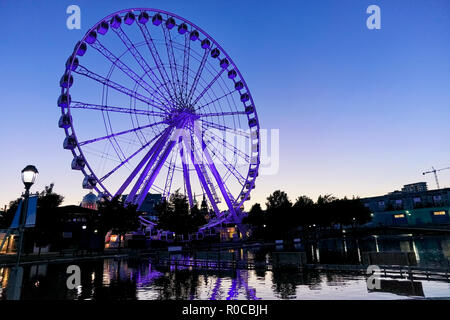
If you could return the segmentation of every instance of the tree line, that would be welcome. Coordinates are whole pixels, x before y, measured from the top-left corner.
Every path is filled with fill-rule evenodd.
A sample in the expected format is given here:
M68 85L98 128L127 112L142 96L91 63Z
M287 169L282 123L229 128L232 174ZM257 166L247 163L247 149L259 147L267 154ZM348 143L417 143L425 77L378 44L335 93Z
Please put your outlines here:
M281 238L296 234L300 231L315 230L319 229L324 230L352 225L354 226L364 224L371 220L371 211L363 205L359 198L345 198L339 199L330 195L319 196L316 202L306 196L300 196L292 203L285 192L278 190L267 197L266 210L262 210L261 205L257 203L253 205L247 216L243 219L243 223L251 225L254 238Z
M309 230L324 230L352 225L354 226L364 224L371 220L370 210L362 204L359 198L345 198L339 199L329 195L319 196L316 202L306 196L299 197L292 203L285 192L278 190L267 197L266 210L263 210L259 203L254 204L242 222L251 226L253 238L271 239L287 237ZM157 228L174 232L180 235L186 235L197 231L199 227L205 225L208 220L215 217L214 211L209 208L205 199L199 204L196 200L191 208L186 196L177 190L155 207L158 217ZM89 228L98 230L101 235L111 230L116 234L120 235L140 229L139 217L142 213L138 211L135 205L125 205L124 200L118 197L109 200L105 198L98 203L98 211L92 215L87 223ZM36 240L40 246L45 246L50 243L58 241L63 227L62 217L58 215L57 207L63 202L64 197L53 192L53 184L45 188L38 196L36 225L33 231ZM19 199L11 202L8 210L0 216L0 228L5 229L9 227L18 206Z

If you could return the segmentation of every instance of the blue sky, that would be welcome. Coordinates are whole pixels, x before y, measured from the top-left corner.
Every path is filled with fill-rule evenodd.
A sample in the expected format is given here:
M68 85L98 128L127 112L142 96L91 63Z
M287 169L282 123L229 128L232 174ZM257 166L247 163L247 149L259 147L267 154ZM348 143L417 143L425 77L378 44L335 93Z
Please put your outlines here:
M21 193L20 171L26 164L35 164L41 173L33 190L41 190L44 185L55 182L55 190L66 197L66 204L78 203L86 192L81 188L82 174L70 170L71 154L61 148L65 133L56 126L60 113L56 105L59 89L59 79L64 69L64 64L74 45L93 24L112 12L129 7L151 7L170 11L188 19L205 30L221 44L239 67L252 91L262 128L280 130L280 169L278 174L258 178L251 202L265 202L265 197L275 189L285 190L292 199L303 194L315 198L320 194L330 193L339 197L356 195L362 197L383 194L400 188L403 184L426 180L431 188L435 188L433 175L422 176L421 172L430 169L450 166L449 130L450 110L450 0L385 1L377 0L258 1L254 0L202 1L155 0L151 1L59 1L0 0L2 16L0 63L0 103L2 110L0 129L1 164L0 169L0 203L2 207ZM81 7L81 30L67 30L66 25L66 7L75 3ZM366 9L371 3L381 7L381 30L366 29ZM439 174L441 186L450 187L450 169Z

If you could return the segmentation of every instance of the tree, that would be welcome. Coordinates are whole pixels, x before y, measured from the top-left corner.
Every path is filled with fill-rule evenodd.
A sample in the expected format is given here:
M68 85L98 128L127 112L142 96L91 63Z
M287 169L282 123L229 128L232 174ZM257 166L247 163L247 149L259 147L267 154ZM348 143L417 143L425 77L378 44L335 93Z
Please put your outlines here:
M99 219L97 229L101 230L105 233L110 230L119 235L119 251L120 249L122 236L127 232L135 231L140 227L139 217L141 214L137 209L137 205L129 204L125 205L125 201L118 196L117 196L110 200L106 199L99 204Z
M260 204L259 203L255 203L250 210L248 214L243 220L242 222L245 224L249 224L255 227L261 227L265 224L265 220L266 218Z
M292 224L293 220L292 209L292 204L289 200L287 195L284 191L277 190L267 197L266 208L267 218L266 222L267 234L270 237L284 237L287 231L291 230L291 229L296 226Z
M283 210L288 210L292 207L292 203L290 202L286 193L282 191L278 190L274 192L267 198L266 206L268 212L274 211L278 211L279 212Z
M34 229L34 237L36 241L36 244L39 248L39 253L41 247L44 247L51 243L55 243L58 241L59 233L61 229L61 217L57 213L56 208L60 206L64 200L63 196L53 192L54 184L52 182L49 186L45 186L44 190L38 195L36 218L36 225Z
M0 228L2 229L6 229L10 227L19 204L20 198L17 199L10 202L7 210L2 214L2 218L0 222Z
M263 239L267 237L266 231L267 217L266 213L262 209L260 203L255 203L250 210L248 214L242 221L242 223L250 225L252 229L251 236L252 234L252 238L259 239Z
M170 195L169 202L166 201L156 208L159 214L159 218L158 227L164 230L169 230L178 234L187 234L193 230L192 226L190 223L191 218L189 212L189 206L187 198L177 190Z
M192 223L195 228L197 228L207 223L207 219L206 218L208 214L208 211L205 211L198 208L198 205L196 201L192 207L191 206L190 212Z
M323 195L325 196L320 195L317 200L314 220L317 225L325 228L330 227L333 223L333 217L336 198L330 194Z
M196 202L192 208L189 208L189 204L185 195L181 194L179 190L177 190L170 195L169 202L165 201L156 207L159 217L158 227L164 230L175 232L177 234L185 235L197 231L200 226L206 224L206 216L208 213L207 205L203 201L200 210Z
M315 212L315 204L313 200L306 196L301 196L296 199L296 201L293 206L294 222L295 226L301 226L304 228L309 225L313 224Z

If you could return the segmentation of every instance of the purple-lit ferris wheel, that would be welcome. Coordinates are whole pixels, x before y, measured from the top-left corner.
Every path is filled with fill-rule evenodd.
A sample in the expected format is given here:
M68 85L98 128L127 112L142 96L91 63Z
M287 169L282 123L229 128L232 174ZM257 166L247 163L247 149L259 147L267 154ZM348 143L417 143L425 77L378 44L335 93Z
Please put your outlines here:
M231 218L238 221L245 201L250 198L250 192L254 188L259 166L259 124L253 100L246 83L236 65L217 42L201 29L185 19L174 14L159 10L138 8L119 11L106 17L93 26L76 45L66 64L66 70L60 81L61 93L57 103L63 113L58 124L65 132L64 148L73 153L72 169L81 171L84 175L83 188L92 189L107 197L126 195L126 201L141 206L148 192L157 193L167 197L175 190L183 191L192 206L198 197L205 197L218 218L209 225Z

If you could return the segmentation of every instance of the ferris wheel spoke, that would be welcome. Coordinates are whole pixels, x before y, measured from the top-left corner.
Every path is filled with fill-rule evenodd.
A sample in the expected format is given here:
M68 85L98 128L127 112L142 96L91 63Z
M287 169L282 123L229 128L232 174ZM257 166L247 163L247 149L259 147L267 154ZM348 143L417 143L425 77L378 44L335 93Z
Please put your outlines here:
M160 103L161 103L161 107L157 107L164 112L168 108L164 104L155 94L156 92L161 97L165 97L157 89L153 88L138 75L132 70L116 56L98 41L97 41L90 45L99 52L113 64L117 66L120 70L134 81Z
M175 59L170 31L163 27L163 31L165 42L167 54L168 55L169 65L171 72L173 84L175 92L174 91L175 96L179 103L180 101L181 103L181 96L178 96L178 90L180 90L179 79L176 61Z
M210 113L196 114L197 116L204 117L221 116L238 115L245 115L247 114L243 111L236 111L234 112L228 112Z
M101 183L102 182L112 175L114 173L138 154L143 150L147 148L147 147L164 133L164 131L162 131L141 147L126 159L124 160L118 165L101 178L99 179Z
M195 111L197 111L201 109L218 101L231 95L235 92L237 91L233 90L207 103L196 108Z
M194 154L194 149L193 147L189 148L189 146L185 144L186 150L190 150L191 161L193 164L200 182L207 195L214 210L217 216L221 215L220 214L220 211L217 205L218 201L217 195L215 195L215 192L213 188L210 189L209 184L213 185L212 184L207 175L207 173L204 167L204 165L196 161L200 160L201 161L199 157L198 156ZM214 197L212 192L214 192Z
M194 102L192 103L193 107L204 95L212 86L219 78L225 70L225 68L222 68L221 70L213 79L196 98Z
M170 97L172 101L176 101L174 97L170 91L168 84L172 86L173 91L175 94L175 90L174 83L170 82L169 77L165 68L164 67L160 56L153 39L146 25L144 24L138 23L138 25L144 38L148 48L151 54L159 72L161 77L162 78Z
M224 131L242 136L246 138L250 139L250 135L244 131L240 130L237 130L226 126L211 122L207 120L201 119L202 125L204 125L208 127Z
M240 156L243 159L247 162L249 163L250 161L250 157L245 153L241 150L237 148L221 137L217 135L211 131L206 131L203 133L207 134L211 134L210 138L213 140L216 140L216 137L220 142L221 144L229 150L233 152L233 154Z
M170 195L170 192L172 184L176 163L178 156L178 151L172 153L171 158L169 162L169 165L163 195L167 197L167 199ZM179 149L179 143L178 143L176 148Z
M159 152L160 147L166 142L173 128L169 125L162 133L162 134L154 144L149 151L144 157L121 186L116 193L116 196L121 195L134 179L144 166L155 153L155 152ZM139 179L132 191L127 198L125 202L132 202L134 196L142 181L139 183ZM146 177L144 176L142 180Z
M125 33L121 27L118 28L113 30L125 45L139 65L140 65L144 72L148 75L152 82L156 84L165 88L166 92L170 96L169 90L168 92L166 87L167 83L162 83L155 74L146 61L142 56L139 51ZM160 93L162 98L170 105L170 103L165 96Z
M96 142L111 138L115 138L119 136L134 132L148 128L152 127L157 125L167 123L164 121L160 121L162 122L158 122L143 126L142 126L128 130L116 133L113 133L109 135L85 141L79 143L79 146L82 146Z
M216 158L226 167L228 171L232 173L233 175L242 186L245 184L246 180L236 168L227 160L226 156L221 153L219 149L215 147L211 144L209 144L213 150L211 150L214 154L218 153L219 154Z
M165 112L160 105L156 105L153 101L146 97L119 84L102 76L99 75L80 65L74 72L80 75L86 76L87 77L104 85L124 94L158 109Z
M184 56L183 63L182 85L181 92L182 90L182 98L186 99L188 94L187 90L188 90L189 69L190 51L190 43L191 41L189 36L185 36Z
M152 171L150 175L148 177L145 183L143 188L140 190L139 195L137 201L138 209L142 204L142 203L153 184L162 167L166 161L167 158L171 152L176 143L177 139L178 141L178 136L174 139L170 139L159 159L155 167Z
M192 97L193 93L194 94L197 87L199 81L201 77L202 72L206 63L209 53L211 49L209 48L210 49L205 49L203 56L196 74L195 76L188 95L187 100L187 101L191 101Z
M167 115L166 113L151 111L133 108L128 108L111 106L94 104L75 101L72 101L70 105L70 109L83 109L96 110L110 112L130 114L149 115L153 116L166 117Z

